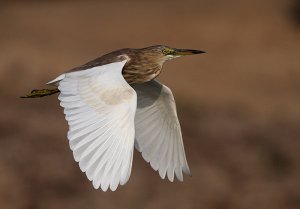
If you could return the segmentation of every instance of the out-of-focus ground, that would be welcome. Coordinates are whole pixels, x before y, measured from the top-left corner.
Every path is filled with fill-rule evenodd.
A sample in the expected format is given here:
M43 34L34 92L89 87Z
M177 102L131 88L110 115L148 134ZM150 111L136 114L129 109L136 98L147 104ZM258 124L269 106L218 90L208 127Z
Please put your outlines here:
M294 1L265 0L179 1L9 1L0 3L0 183L0 209L53 209L62 208L66 209L97 208L112 209L117 208L132 209L136 208L175 209L291 209L300 208L300 67L300 45L299 8ZM178 112L182 126L186 153L193 176L185 178L183 183L177 182L171 183L160 178L141 157L139 153L135 153L131 178L125 186L119 187L116 192L104 192L94 189L74 161L66 138L67 126L56 96L39 99L22 100L17 98L35 88L45 88L44 84L66 70L81 64L110 51L126 47L137 48L156 44L164 44L180 48L193 48L208 51L205 55L185 57L166 63L159 79L172 89L177 101Z

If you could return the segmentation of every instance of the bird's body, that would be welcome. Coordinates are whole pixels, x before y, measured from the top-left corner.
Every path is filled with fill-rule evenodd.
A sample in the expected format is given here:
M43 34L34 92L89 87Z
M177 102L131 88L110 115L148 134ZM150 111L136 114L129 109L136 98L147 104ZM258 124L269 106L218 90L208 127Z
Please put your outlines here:
M163 64L166 60L162 52L164 46L153 46L149 47L140 49L131 49L127 48L115 51L102 56L83 65L72 69L68 72L73 72L88 69L99 66L104 65L111 63L127 60L127 61L122 71L123 76L127 82L127 83L131 84L138 83L143 83L151 80L157 77L160 73L162 69Z
M119 184L124 185L130 177L134 145L141 153L144 159L151 164L152 168L158 171L162 178L168 177L170 181L174 181L174 174L181 182L183 178L182 173L190 174L184 151L181 132L173 96L170 89L154 79L160 74L163 63L167 60L184 55L204 53L201 51L176 49L159 45L140 49L123 49L110 53L69 71L61 75L48 83L58 86L58 90L36 90L26 97L39 97L52 94L60 91L59 99L69 125L68 138L75 159L79 164L81 170L86 173L88 179L92 181L95 188L100 188L105 191L109 188L114 191Z

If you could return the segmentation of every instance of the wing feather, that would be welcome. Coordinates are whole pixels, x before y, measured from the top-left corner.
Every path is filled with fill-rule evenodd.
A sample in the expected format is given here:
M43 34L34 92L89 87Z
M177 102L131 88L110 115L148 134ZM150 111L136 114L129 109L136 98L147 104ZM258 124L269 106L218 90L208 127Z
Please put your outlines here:
M134 84L133 88L137 91L138 103L135 120L136 136L135 147L141 152L143 157L151 166L154 170L158 170L159 174L163 179L167 176L170 181L174 181L174 174L181 182L183 179L182 172L190 175L190 171L187 163L182 138L180 126L177 116L174 98L170 89L154 80L149 82L141 84Z
M52 83L58 84L58 87L61 92L59 96L60 104L64 109L65 116L69 126L68 137L74 158L79 164L80 169L86 173L88 179L92 181L95 188L101 188L104 192L109 188L114 191L120 183L122 185L128 181L131 170L135 131L134 126L134 120L137 100L135 92L124 79L121 72L126 61L113 63L81 71L72 72L64 74L53 80Z

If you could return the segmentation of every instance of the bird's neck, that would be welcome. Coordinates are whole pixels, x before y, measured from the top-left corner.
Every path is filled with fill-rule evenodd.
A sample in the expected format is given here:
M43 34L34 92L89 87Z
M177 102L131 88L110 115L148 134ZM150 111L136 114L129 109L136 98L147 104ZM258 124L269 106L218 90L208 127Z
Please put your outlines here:
M163 64L163 62L147 62L147 60L131 60L124 66L123 71L123 75L125 79L129 84L140 83L144 83L148 81L152 80L158 76L161 72Z

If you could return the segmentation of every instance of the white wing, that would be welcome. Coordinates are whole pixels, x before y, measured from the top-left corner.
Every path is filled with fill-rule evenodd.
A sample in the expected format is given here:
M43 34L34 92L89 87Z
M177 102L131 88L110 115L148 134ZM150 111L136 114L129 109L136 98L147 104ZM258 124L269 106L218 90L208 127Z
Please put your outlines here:
M126 61L95 67L87 70L67 73L52 82L58 82L58 87L61 92L59 96L60 104L64 109L65 117L69 124L68 139L76 161L79 162L80 169L85 172L89 180L93 181L93 185L96 189L100 187L104 192L109 188L114 191L120 182L121 186L126 183L129 178L131 171L135 133L134 126L134 121L137 100L135 92L124 79L121 73L123 67Z
M157 81L154 80L146 83L133 85L133 87L137 93L138 102L135 121L136 135L135 147L141 152L144 159L149 162L154 170L159 171L159 175L164 179L167 172L168 179L173 182L175 173L178 180L182 181L183 179L182 171L190 176L190 172L185 155L180 126L177 116L175 102L171 90Z

